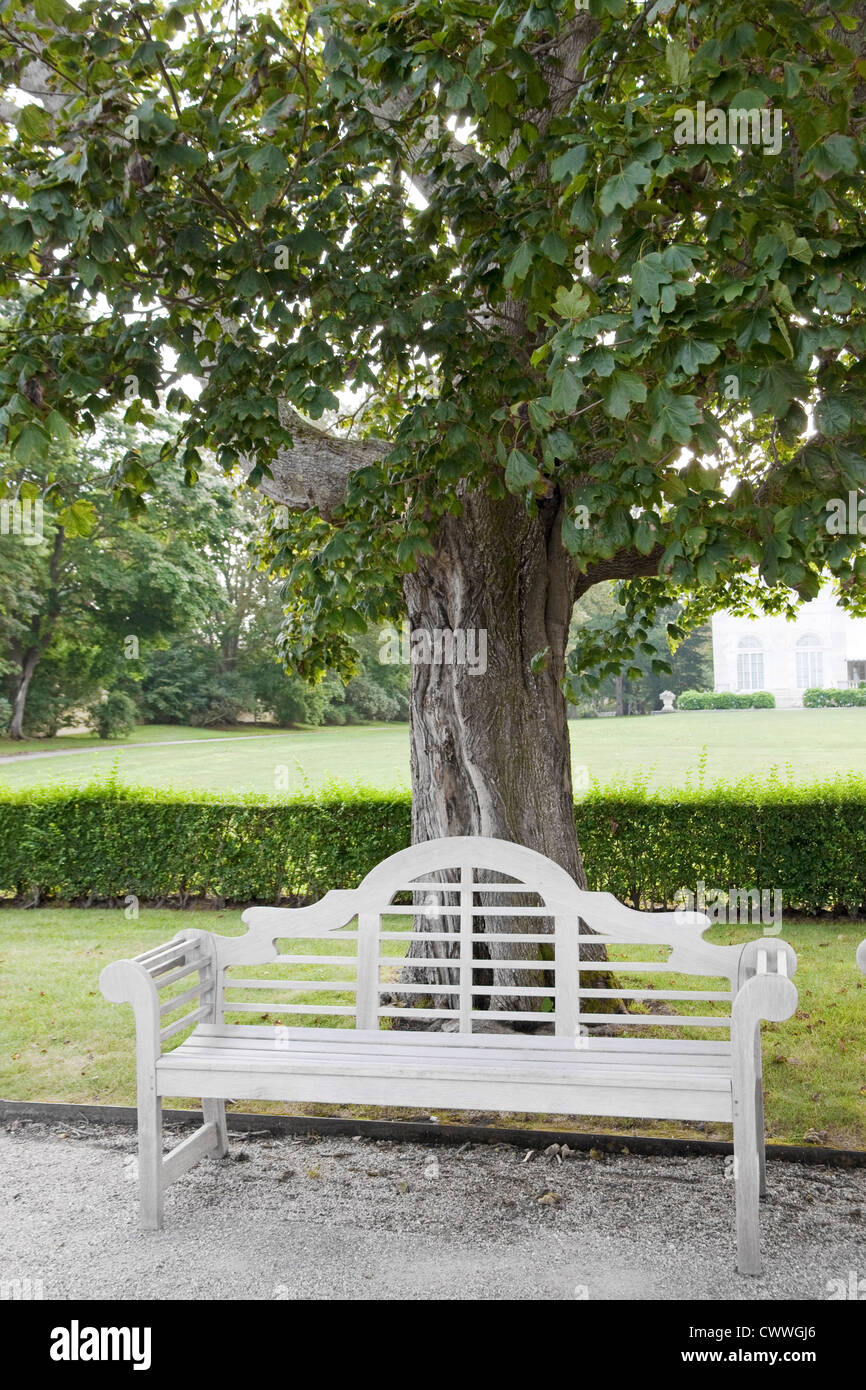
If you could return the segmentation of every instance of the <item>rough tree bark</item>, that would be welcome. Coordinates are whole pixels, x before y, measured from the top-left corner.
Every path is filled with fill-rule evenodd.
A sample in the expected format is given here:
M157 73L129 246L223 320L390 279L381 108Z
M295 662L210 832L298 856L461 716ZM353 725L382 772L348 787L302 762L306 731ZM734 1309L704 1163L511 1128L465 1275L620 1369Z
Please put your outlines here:
M528 517L521 501L510 495L499 501L478 493L468 498L462 517L446 517L436 539L436 555L424 558L403 583L410 629L485 630L487 669L483 674L467 664L417 662L413 667L411 697L411 759L413 790L413 837L416 841L445 836L474 834L522 842L555 859L585 887L585 880L573 822L573 797L565 700L560 687L575 583L569 558L559 539L560 507L555 499L543 505L537 517ZM536 673L531 668L532 657L547 653Z
M18 671L12 702L12 715L8 732L10 739L21 740L24 736L23 725L27 699L33 675L49 643L53 630L61 611L61 602L58 587L61 557L65 539L65 528L57 526L49 564L49 585L45 610L34 616L29 625L30 640L15 638L11 644L11 652Z
M17 643L12 645L12 655L19 670L13 694L12 705L12 715L7 736L14 740L20 740L24 737L23 724L27 698L31 681L41 654L41 649L37 645L22 652Z

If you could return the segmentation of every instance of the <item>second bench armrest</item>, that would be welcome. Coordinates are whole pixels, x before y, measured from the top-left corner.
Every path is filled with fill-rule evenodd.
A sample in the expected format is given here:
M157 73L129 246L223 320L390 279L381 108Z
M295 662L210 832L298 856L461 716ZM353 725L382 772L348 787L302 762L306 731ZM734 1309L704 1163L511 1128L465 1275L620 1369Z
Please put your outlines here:
M99 982L103 995L112 1002L131 1004L134 1009L139 1063L148 1058L155 1059L160 1055L163 1043L181 1029L210 1016L212 1011L215 980L211 933L196 931L177 935L175 939L132 958L118 960L104 967ZM196 973L200 976L198 983L176 995L161 999L160 991ZM163 1016L174 1012L183 1004L200 1000L192 1012L164 1027L161 1022Z

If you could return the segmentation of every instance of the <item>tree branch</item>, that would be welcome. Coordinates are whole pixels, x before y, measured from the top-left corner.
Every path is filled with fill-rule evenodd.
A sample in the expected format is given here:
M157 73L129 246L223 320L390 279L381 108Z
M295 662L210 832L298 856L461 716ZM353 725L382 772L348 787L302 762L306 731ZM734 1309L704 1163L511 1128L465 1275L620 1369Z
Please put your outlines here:
M382 458L389 448L388 441L375 439L361 440L334 436L304 419L283 400L279 402L280 422L292 432L293 448L279 451L270 477L264 476L258 485L258 491L295 512L313 508L326 520L331 520L339 507L345 502L348 482L351 473ZM246 459L243 463L247 475L251 471L252 463Z

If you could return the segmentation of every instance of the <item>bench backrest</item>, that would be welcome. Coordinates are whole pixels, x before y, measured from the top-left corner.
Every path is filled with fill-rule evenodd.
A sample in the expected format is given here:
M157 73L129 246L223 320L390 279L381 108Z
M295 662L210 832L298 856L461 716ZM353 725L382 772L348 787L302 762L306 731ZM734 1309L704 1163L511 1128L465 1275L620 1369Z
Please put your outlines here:
M333 890L315 904L300 909L253 907L242 915L249 932L241 938L216 938L217 964L222 985L221 1016L236 1021L250 1015L295 1024L308 1014L373 1030L399 1018L401 1027L429 1028L432 1019L466 1035L480 1026L520 1022L573 1037L583 1024L612 1022L609 1010L621 1000L628 1011L615 1014L617 1026L728 1028L732 996L746 977L762 967L758 955L775 947L771 939L743 946L717 946L701 939L711 920L702 913L644 913L626 907L608 893L581 891L564 869L535 851L503 840L477 837L454 837L415 845L378 864L355 890ZM640 948L615 961L615 980L598 961L598 947L623 943ZM298 955L281 946L328 931L327 949ZM727 988L687 986L696 974ZM239 967L268 965L255 980ZM639 975L637 988L622 986L622 975ZM663 1005L664 1013L643 1012L650 1001ZM428 956L433 942L448 958ZM519 1011L506 1007L512 997L521 1000ZM666 978L653 989L653 974ZM685 978L670 985L671 973Z

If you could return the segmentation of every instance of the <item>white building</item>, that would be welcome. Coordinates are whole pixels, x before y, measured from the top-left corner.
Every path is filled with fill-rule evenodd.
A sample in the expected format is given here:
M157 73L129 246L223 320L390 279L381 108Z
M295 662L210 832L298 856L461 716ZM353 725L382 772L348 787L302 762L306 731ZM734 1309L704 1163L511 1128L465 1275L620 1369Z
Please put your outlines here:
M721 611L712 617L713 654L715 690L741 692L765 690L773 694L778 708L801 706L803 691L811 687L845 688L866 680L866 618L852 618L839 607L828 586L814 600L802 606L794 620L769 616L743 618Z

